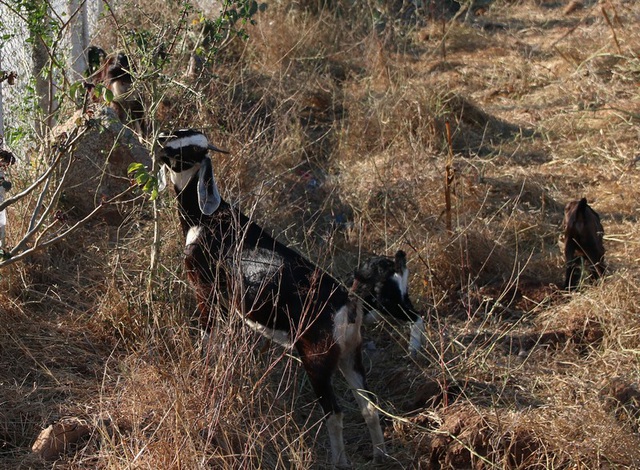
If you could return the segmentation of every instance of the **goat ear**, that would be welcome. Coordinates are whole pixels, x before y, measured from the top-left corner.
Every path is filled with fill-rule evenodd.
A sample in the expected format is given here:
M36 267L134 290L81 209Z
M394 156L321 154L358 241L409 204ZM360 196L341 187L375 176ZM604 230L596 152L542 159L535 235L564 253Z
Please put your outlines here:
M166 171L165 166L163 163L158 170L157 174L158 182L158 192L161 192L165 190L167 185L166 180Z
M198 201L201 212L206 215L211 215L217 210L220 204L221 200L215 181L211 161L207 156L201 162L198 174Z

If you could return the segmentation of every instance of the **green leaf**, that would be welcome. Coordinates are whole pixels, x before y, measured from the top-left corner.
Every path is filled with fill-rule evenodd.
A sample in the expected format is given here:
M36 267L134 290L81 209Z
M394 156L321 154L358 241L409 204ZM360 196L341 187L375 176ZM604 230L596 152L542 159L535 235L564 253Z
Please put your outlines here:
M128 167L127 171L128 173L132 173L140 170L144 168L144 166L142 163L136 162L132 162Z
M147 184L150 179L150 175L148 173L144 172L140 172L136 177L136 181L139 185L143 186ZM144 188L142 189L146 191Z
M110 103L113 101L114 96L112 91L105 87L103 90L103 97L105 101L105 102Z

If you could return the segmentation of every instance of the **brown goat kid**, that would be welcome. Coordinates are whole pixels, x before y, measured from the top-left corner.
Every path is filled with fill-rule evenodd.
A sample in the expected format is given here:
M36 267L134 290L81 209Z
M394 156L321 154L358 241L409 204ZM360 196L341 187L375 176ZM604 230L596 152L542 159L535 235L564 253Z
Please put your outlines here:
M577 288L581 281L583 266L587 265L591 279L596 280L605 275L606 267L604 260L605 249L603 243L604 230L598 214L588 205L586 197L580 200L572 201L565 206L564 217L564 224L565 246L564 251L566 263L566 270L564 288L569 290Z
M127 56L123 53L109 54L102 63L100 67L90 78L97 84L102 84L113 93L113 100L108 104L117 114L121 122L125 124L131 123L133 127L140 137L145 137L147 132L147 128L144 110L139 94L134 87L130 64Z

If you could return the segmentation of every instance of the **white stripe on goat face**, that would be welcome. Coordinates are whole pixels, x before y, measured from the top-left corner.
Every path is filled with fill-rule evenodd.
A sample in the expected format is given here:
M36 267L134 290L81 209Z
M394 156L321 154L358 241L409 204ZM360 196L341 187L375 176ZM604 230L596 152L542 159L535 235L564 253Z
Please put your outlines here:
M408 277L409 273L408 268L403 268L402 273L394 273L393 279L395 280L398 285L399 289L403 298L408 292Z
M202 134L199 133L168 141L164 145L165 147L176 150L185 147L192 146L200 148L204 150L208 148L209 143L207 138Z

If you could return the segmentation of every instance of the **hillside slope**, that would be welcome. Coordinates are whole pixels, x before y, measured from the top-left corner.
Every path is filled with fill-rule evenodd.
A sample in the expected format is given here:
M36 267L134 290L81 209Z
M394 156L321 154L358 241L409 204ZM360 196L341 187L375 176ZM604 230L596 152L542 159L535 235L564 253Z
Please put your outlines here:
M403 10L392 2L368 2L360 9L337 2L296 2L289 6L268 4L247 27L248 39L231 41L200 81L171 88L156 110L158 128L197 126L232 155L215 157L214 164L223 194L283 240L338 276L346 276L366 253L391 254L402 248L409 256L411 297L427 319L426 346L416 360L406 357L408 326L391 323L365 329L365 364L380 407L390 458L377 467L370 460L370 443L356 404L340 377L335 378L345 413L346 447L354 468L640 468L640 371L636 360L640 346L640 230L636 227L640 186L637 151L640 110L640 6L636 1L570 2L497 0L465 22L428 11ZM194 319L195 302L182 268L182 242L170 190L159 201L161 245L158 271L150 274L151 202L138 206L115 228L101 222L25 262L6 268L0 280L0 468L185 468L327 468L329 449L320 411L296 357L232 322L219 322L211 351L203 351ZM564 273L560 236L564 204L585 196L603 219L609 275L570 294L560 289ZM30 448L39 432L51 422L71 415L89 423L92 433L52 464L31 455ZM150 3L147 10L116 8L116 17L152 30L159 14ZM445 171L451 167L451 212L445 206ZM102 41L115 49L123 44L106 26Z

